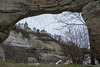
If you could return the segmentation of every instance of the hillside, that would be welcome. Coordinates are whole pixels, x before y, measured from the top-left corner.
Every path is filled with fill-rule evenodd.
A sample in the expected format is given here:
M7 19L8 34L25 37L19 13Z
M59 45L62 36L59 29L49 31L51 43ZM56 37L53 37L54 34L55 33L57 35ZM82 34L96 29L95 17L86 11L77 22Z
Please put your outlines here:
M46 33L41 33L37 32L39 33L32 31L28 31L20 29L16 29L11 31L9 36L3 44L4 47L2 48L4 48L5 56L7 62L26 62L24 63L28 62L28 57L32 57L36 59L38 63L39 62L55 62L61 59L63 59L63 53L61 47L59 43L56 43L58 42ZM34 62L36 62L35 60Z

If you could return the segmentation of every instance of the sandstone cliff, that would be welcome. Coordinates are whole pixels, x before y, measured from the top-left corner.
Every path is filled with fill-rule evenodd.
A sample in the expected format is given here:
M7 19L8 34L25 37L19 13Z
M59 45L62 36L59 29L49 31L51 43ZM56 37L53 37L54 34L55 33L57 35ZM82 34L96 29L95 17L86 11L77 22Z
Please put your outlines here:
M26 62L26 61L28 57L32 57L36 58L39 62L45 62L43 61L50 62L55 62L59 60L59 59L63 59L63 53L61 47L59 43L57 43L57 41L51 37L46 33L36 33L31 31L31 32L23 30L12 30L10 33L10 35L3 44L4 48L5 55L6 59L6 61L13 62L19 62L23 61L21 62ZM9 57L10 56L12 57Z

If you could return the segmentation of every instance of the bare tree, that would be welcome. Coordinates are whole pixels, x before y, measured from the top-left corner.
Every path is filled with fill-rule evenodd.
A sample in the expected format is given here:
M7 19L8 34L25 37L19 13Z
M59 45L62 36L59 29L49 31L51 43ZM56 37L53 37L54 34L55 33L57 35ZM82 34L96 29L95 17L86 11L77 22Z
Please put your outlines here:
M88 41L87 38L88 40L87 34L88 36L88 32L85 31L83 26L83 28L81 28L81 32L79 29L74 30L76 29L73 30L73 28L69 26L68 29L69 30L65 32L66 40L65 46L64 44L62 47L64 50L65 52L66 50L65 54L66 52L68 56L69 55L71 58L74 64L82 64L83 61L85 57L85 53L87 52L89 45Z
M81 17L81 13L74 13L73 15L75 16L69 16L71 17L68 16L72 14L71 12L67 14L62 15L64 16L61 18L62 17L57 17L56 15L55 19L56 19L58 23L62 23L64 25L60 28L56 30L61 30L65 28L67 28L67 30L65 32L66 41L64 42L66 42L64 46L63 44L62 47L64 50L63 50L66 56L70 56L74 64L82 64L83 61L85 56L85 52L87 51L87 48L89 48L89 40L87 39L89 39L88 35L88 31L85 23L82 19ZM78 19L78 22L80 21L81 23L75 23L76 22L77 22ZM70 18L68 19L63 19L63 17L65 18L69 18L68 17Z
M78 45L70 41L68 42L67 43L62 45L62 48L65 50L63 50L65 55L70 57L74 64L82 64L83 61L85 57L85 51L86 53L87 49L80 48Z
M87 46L89 46L89 34L88 33L87 27L86 24L83 19L82 20L81 13L71 13L71 12L64 14L63 15L59 17L59 16L56 15L55 18L57 20L57 23L61 23L61 24L64 24L59 29L56 30L68 29L65 32L66 41L69 41L69 40L75 42L76 44L79 44L80 47L80 44L82 43L82 44L84 44L85 46L81 45L83 47L85 48L85 46L87 47ZM81 22L81 23L78 23L78 22ZM66 18L68 18L67 20ZM79 44L79 43L81 43Z
M60 16L56 15L53 17L55 18L57 23L65 24L60 28L57 30L60 30L68 26L86 26L86 24L84 20L82 18L81 13L75 13L69 12L65 14L63 14L63 15L59 17ZM77 22L81 22L82 23L77 23ZM73 22L74 22L74 23L73 24Z

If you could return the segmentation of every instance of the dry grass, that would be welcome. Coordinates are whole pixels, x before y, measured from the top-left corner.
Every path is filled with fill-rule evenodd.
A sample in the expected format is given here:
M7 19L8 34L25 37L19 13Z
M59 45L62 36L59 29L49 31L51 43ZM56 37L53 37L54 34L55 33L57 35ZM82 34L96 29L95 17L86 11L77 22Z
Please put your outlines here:
M0 67L100 67L100 66L96 66L88 65L73 65L75 64L67 65L63 64L65 65L56 65L52 64L52 65L47 64L43 65L33 65L25 64L21 64L15 63L17 64L13 63L0 63Z

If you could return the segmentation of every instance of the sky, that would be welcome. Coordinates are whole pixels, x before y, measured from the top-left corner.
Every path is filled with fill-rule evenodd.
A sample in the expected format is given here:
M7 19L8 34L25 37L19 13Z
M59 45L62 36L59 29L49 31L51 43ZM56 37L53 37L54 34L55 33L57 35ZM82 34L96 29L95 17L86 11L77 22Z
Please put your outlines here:
M32 30L34 26L36 29L40 29L40 30L44 29L49 33L55 34L59 34L60 33L56 30L53 29L60 26L58 25L55 23L54 24L55 20L53 17L55 16L51 14L43 14L45 15L41 15L32 17L25 18L19 21L18 23L23 23L27 22L29 27L30 27Z
M67 12L63 12L59 14L42 14L37 16L29 17L23 19L18 22L19 23L23 23L27 22L29 27L30 27L32 31L34 26L36 29L44 30L43 29L47 31L47 33L51 33L52 35L56 35L54 34L59 35L60 35L64 37L66 36L65 30L66 31L68 31L69 25L68 25L65 27L64 26L67 24L65 23L70 24L83 24L81 25L76 25L72 27L72 33L74 36L72 37L76 36L75 31L82 31L79 33L85 33L83 34L81 35L84 37L82 37L85 41L84 42L79 39L77 40L81 42L78 42L78 44L83 44L87 45L88 44L89 46L89 40L88 31L86 25L84 25L85 23L81 15L81 13L75 13ZM71 40L69 39L68 38L67 36L67 39L68 40ZM84 30L81 29L84 28ZM78 33L77 36L79 36ZM62 22L64 23L59 23ZM83 35L86 34L88 35ZM61 28L63 27L65 28ZM60 30L57 30L58 29ZM85 32L84 31L85 29ZM65 39L66 41L66 38Z
M52 35L56 34L60 35L62 31L63 33L64 31L64 29L60 30L60 31L56 29L62 28L60 27L64 25L65 24L59 23L58 24L57 19L55 19L56 16L63 19L69 19L70 16L74 16L72 15L68 16L67 18L62 16L65 15L71 12L63 12L60 14L44 14L36 16L30 17L25 18L19 21L18 23L23 23L27 22L29 27L32 29L34 28L32 27L36 27L36 29L44 30L42 29L44 29L49 33L54 34ZM69 23L77 23L75 21L71 21L71 19ZM78 23L80 23L81 25L82 21L81 23L78 19L77 22Z

